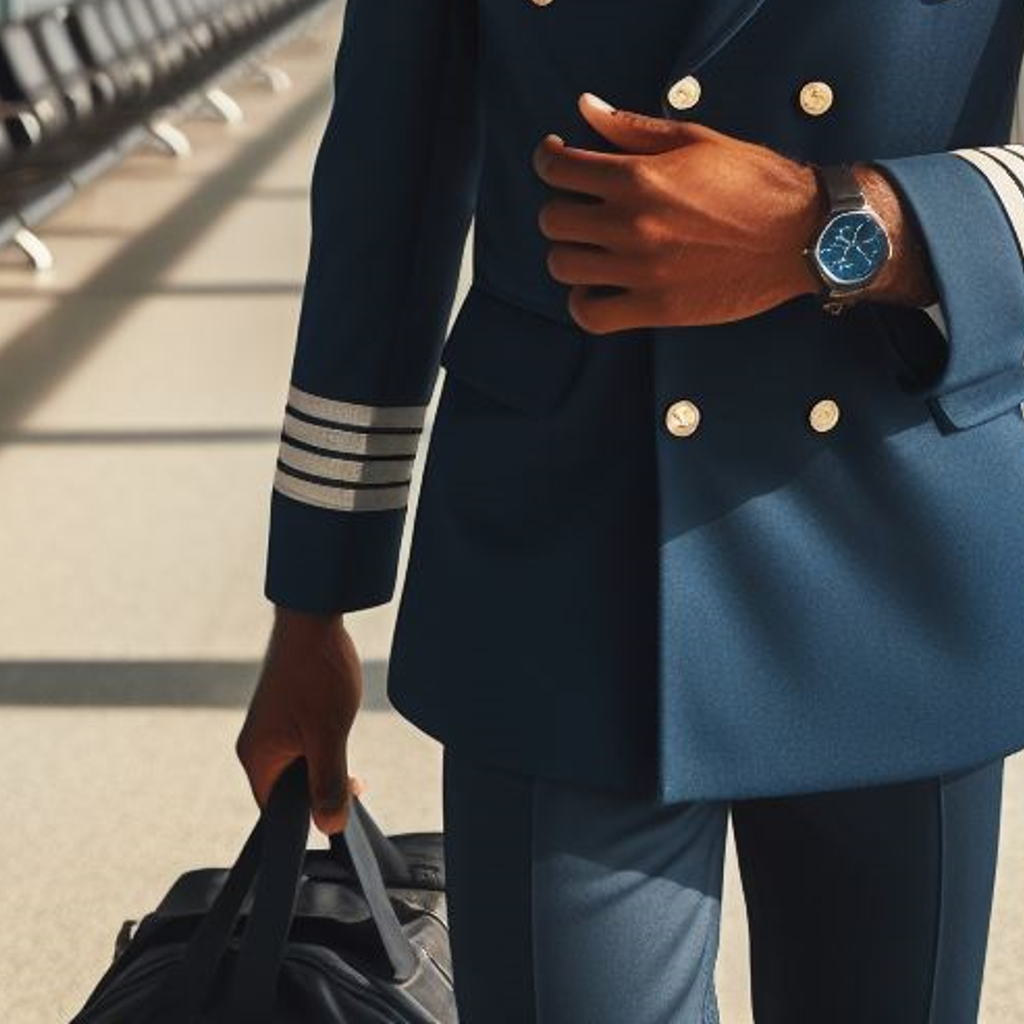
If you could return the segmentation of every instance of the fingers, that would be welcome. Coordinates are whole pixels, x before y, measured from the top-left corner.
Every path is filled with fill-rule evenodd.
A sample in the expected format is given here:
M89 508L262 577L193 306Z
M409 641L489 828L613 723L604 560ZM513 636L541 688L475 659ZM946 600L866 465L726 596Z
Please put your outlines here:
M532 162L535 172L551 187L603 198L617 197L628 189L631 178L631 162L635 159L627 154L607 153L568 146L555 135L546 135L533 150Z
M274 785L281 772L302 752L298 736L282 736L273 740L264 736L258 740L246 725L239 734L235 743L236 756L243 766L254 798L261 811L265 808Z
M305 756L307 764L310 810L317 828L328 835L344 829L350 808L349 799L351 795L360 795L366 791L366 785L360 778L347 775L344 736L338 736L331 740L302 744L297 742L292 749L269 750L266 744L256 748L251 747L247 734L243 732L235 743L236 755L243 765L254 798L261 812L265 809L276 782L282 773L297 757Z
M321 725L306 736L306 755L308 767L310 807L315 826L322 832L329 835L344 829L349 811L349 798L351 794L351 780L347 770L346 738L344 734L331 729L326 729Z
M537 221L540 232L552 242L567 243L565 248L570 251L580 250L584 247L616 253L625 259L644 250L664 244L674 244L682 233L680 227L655 213L645 213L642 209L626 206L614 206L604 202L566 198L555 198L543 204L538 213Z
M615 109L591 93L583 92L578 99L578 109L595 130L627 152L642 154L654 154L677 148L689 138L685 123L624 109Z
M532 165L539 177L551 187L602 198L616 198L628 192L633 186L639 159L672 150L691 142L721 138L721 133L703 124L646 115L638 112L601 106L585 98L591 94L583 93L578 106L592 127L625 152L615 153L570 146L552 132L540 140L532 153Z
M555 280L568 284L605 285L624 287L642 287L647 281L646 265L619 253L592 246L560 243L550 248L546 260L548 271Z
M623 233L610 216L607 205L603 202L577 198L567 195L550 199L539 208L537 222L541 233L552 240L588 243L598 245L611 245L620 240Z
M596 334L604 334L644 326L657 326L666 322L662 308L663 297L656 290L645 291L635 288L619 291L609 291L578 284L570 289L568 301L569 311L578 324L586 331Z
M588 91L578 97L577 106L582 116L595 130L627 152L639 154L657 154L700 140L723 139L723 134L710 126L691 120L678 120L614 107Z

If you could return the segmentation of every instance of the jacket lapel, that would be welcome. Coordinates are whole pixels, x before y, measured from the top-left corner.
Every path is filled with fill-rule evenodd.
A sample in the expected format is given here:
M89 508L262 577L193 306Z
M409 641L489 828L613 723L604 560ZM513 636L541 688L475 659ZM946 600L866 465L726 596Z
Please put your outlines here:
M697 0L698 9L691 22L691 31L683 41L672 70L673 80L696 71L736 35L768 0Z

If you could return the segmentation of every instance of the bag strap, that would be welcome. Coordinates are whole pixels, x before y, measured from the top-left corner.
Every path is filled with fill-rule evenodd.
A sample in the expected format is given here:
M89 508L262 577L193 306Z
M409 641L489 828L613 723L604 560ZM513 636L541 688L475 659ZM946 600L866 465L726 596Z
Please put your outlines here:
M361 888L369 906L383 945L391 962L394 982L406 982L417 970L421 956L403 929L390 901L379 864L363 827L363 819L373 822L357 796L353 795L351 812L344 831L344 836Z
M297 759L283 771L275 783L263 812L252 829L219 892L188 943L183 958L164 977L155 991L149 1007L151 1015L145 1018L145 1024L180 1024L198 1015L209 994L219 965L232 936L242 906L260 872L261 864L270 865L269 852L281 857L281 850L268 850L267 835L282 837L282 829L294 824L287 819L288 805L296 802L288 787L302 780L304 767ZM246 929L247 936L256 909L255 900ZM302 838L305 843L305 829Z
M309 827L309 810L306 798L305 759L291 763L275 785L277 801L271 810L264 833L261 866L255 881L252 908L244 931L227 998L226 1021L232 1024L255 1024L270 1020L281 962L283 960L297 896Z
M407 857L398 845L382 832L360 800L352 800L352 807L355 814L359 816L361 828L367 839L373 854L384 878L399 879L408 879L410 873ZM329 835L330 853L348 867L347 845L343 831Z
M253 828L220 891L188 943L183 959L166 975L156 991L144 1024L183 1024L188 1015L197 1015L208 998L219 964L230 941L242 905L255 880L253 903L232 975L227 1004L227 1020L239 1024L262 1024L272 1012L280 965L283 960L301 878L309 826L308 779L305 757L299 757L280 773L259 820ZM399 923L359 815L350 811L343 835L361 887L392 968L394 982L402 983L418 969L420 955ZM358 796L352 795L353 809Z

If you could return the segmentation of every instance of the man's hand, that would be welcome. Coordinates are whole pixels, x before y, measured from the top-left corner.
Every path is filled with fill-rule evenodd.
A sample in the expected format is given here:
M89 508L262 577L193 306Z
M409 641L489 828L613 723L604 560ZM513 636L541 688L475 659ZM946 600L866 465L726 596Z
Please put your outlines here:
M242 763L258 806L263 810L273 786L283 769L300 755L307 758L310 804L315 825L326 835L341 831L347 823L350 793L359 794L363 788L359 780L347 774L346 740L361 701L362 681L358 655L340 616L318 616L278 608L261 675L249 705L247 716L235 745L236 754Z
M534 169L556 193L539 211L538 227L551 242L547 266L554 279L571 285L568 310L581 327L595 334L635 327L713 324L750 317L800 294L816 293L821 286L802 253L824 221L825 202L812 167L787 157L766 146L732 137L705 125L613 109L585 92L578 107L590 125L624 152L609 153L566 146L557 136L545 136L533 153ZM898 237L894 244L901 257L905 248ZM890 283L898 277L894 267L886 277Z

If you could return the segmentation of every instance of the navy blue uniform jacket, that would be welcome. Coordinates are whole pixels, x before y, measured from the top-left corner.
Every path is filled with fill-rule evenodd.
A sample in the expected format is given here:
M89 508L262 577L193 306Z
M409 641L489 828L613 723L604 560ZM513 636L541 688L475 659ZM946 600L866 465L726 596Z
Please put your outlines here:
M272 502L266 593L276 604L323 613L368 608L393 598L412 471L439 365L446 367L425 461L391 651L387 693L403 716L453 748L520 770L673 800L759 796L875 784L953 770L1024 746L1024 148L1010 138L1024 35L1024 3L1008 0L348 0L334 70L334 96L311 182L312 239ZM550 191L531 166L532 149L550 131L573 145L609 149L578 113L577 96L587 89L626 109L701 122L805 161L869 161L887 174L919 227L939 298L937 311L872 301L834 317L806 295L729 324L587 333L567 313L568 286L550 276L537 216ZM670 431L665 411L684 398L701 413L696 431ZM455 310L459 266L471 223L473 283Z

